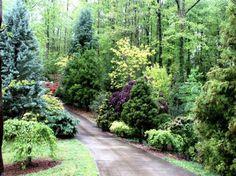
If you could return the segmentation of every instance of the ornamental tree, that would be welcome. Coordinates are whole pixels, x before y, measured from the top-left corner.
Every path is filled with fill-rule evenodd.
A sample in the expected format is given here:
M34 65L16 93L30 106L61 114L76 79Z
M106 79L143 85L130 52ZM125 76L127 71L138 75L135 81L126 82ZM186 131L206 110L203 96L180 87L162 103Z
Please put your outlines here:
M35 37L32 31L29 26L29 15L24 4L22 0L17 0L15 5L11 11L7 15L5 21L6 27L4 31L0 35L0 42L1 56L3 61L2 74L3 82L3 86L6 87L13 79L18 80L37 80L41 78L42 65L38 57L39 55L38 45Z
M114 52L115 56L111 61L112 65L112 71L109 75L111 80L111 84L114 89L118 89L123 87L127 82L131 80L135 80L137 78L142 75L142 72L147 65L149 64L148 57L152 55L149 48L145 46L145 47L138 48L138 47L130 45L130 41L126 38L122 39L117 42L117 47L115 50L113 47L112 51Z

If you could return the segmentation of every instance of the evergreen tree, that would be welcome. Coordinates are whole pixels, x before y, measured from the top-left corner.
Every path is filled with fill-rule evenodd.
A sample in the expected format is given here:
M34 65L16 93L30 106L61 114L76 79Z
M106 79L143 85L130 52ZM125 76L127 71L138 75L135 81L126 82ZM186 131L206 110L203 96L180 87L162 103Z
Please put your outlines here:
M74 53L78 52L83 53L86 49L90 49L96 47L96 40L94 37L92 26L93 23L91 14L90 10L86 9L82 10L78 21L75 26L74 31L74 35L72 41L70 52L71 54Z
M101 69L100 62L97 58L96 52L93 50L86 50L82 56L78 56L69 61L68 65L66 66L62 83L62 92L64 101L68 103L73 104L76 106L81 107L88 108L90 104L95 98L101 88L101 75L100 77Z
M123 105L123 110L121 114L122 120L130 126L138 130L139 132L139 138L140 142L141 142L144 135L144 132L149 129L154 128L154 121L155 117L157 117L159 111L157 106L152 99L151 95L151 91L148 85L146 79L142 78L138 80L134 86L131 91L131 95L130 100Z
M2 75L3 79L3 86L6 87L13 79L20 80L37 80L41 78L41 72L42 66L38 57L39 56L38 45L35 37L32 31L29 26L29 16L25 6L22 0L18 0L13 8L7 15L5 21L6 27L4 31L0 35L0 42L1 54L3 61Z
M199 142L197 145L199 156L199 160L208 168L216 170L220 175L231 176L235 175L236 171L236 116L235 112L236 98L236 80L235 82L236 74L236 27L235 29L236 21L236 4L231 2L227 10L229 17L222 32L222 38L223 50L220 62L220 67L213 68L208 74L208 81L204 84L203 90L196 103L195 116L197 120L197 126L199 138Z

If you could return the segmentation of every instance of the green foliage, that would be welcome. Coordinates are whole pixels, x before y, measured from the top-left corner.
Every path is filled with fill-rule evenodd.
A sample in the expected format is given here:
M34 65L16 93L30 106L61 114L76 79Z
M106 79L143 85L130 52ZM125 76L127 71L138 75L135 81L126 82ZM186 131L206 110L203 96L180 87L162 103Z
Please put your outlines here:
M154 124L153 119L157 116L159 111L157 106L153 101L151 97L151 93L150 89L147 84L146 79L142 78L138 80L134 86L131 91L131 96L128 102L126 102L123 106L123 110L121 114L121 117L123 121L131 127L136 129L139 131L139 135L140 141L143 137L143 132L154 127Z
M104 131L109 131L109 129L111 125L111 123L115 121L116 120L120 120L120 118L117 113L116 113L114 109L110 104L109 97L107 97L102 103L99 108L98 115L97 119L96 120L98 127L99 127Z
M4 143L10 143L13 148L15 152L15 160L18 161L23 161L22 163L22 167L26 167L30 164L35 151L41 146L45 145L49 147L50 151L51 157L54 157L56 146L56 138L54 135L53 131L47 126L45 124L36 122L19 120L6 120L4 126Z
M1 56L3 60L3 67L2 71L3 79L3 85L4 87L8 86L13 79L20 80L31 80L35 79L39 80L41 77L42 66L38 57L39 53L37 42L34 36L32 31L29 26L29 15L24 4L22 0L17 0L15 5L11 11L7 14L6 19L6 27L0 35L0 40Z
M83 107L88 108L88 107L94 99L100 90L101 88L101 67L99 58L97 56L96 52L93 50L86 50L83 55L79 56L76 57L69 61L68 65L66 66L63 78L61 87L62 91L62 97L63 99L66 103L70 103L75 105L78 107Z
M190 74L186 82L182 83L182 84L179 88L179 98L182 104L184 114L188 114L192 112L192 108L193 108L197 97L200 95L202 85L200 81L198 80L200 79L202 75L199 73L198 69L192 69Z
M116 134L117 136L124 137L132 137L134 135L135 131L134 129L128 126L128 125L121 121L116 121L112 122L112 123L109 129L110 129L111 132Z
M147 64L149 64L148 57L152 55L149 48L147 47L139 48L131 45L129 40L127 38L123 39L122 39L117 42L117 49L112 49L116 57L113 58L111 62L112 62L112 71L109 75L111 79L111 84L115 90L123 87L127 82L131 80L135 80L137 77L142 75L142 72Z
M57 137L72 137L76 134L77 130L76 126L78 125L79 121L71 116L68 112L64 111L63 105L62 104L59 99L51 95L47 94L43 96L43 100L45 101L47 105L45 111L44 109L46 116L46 122L45 122L54 132Z
M23 117L25 113L30 112L38 113L43 116L42 111L43 113L43 110L46 106L45 102L41 99L42 95L44 95L45 91L40 84L33 81L29 81L25 80L19 81L13 80L10 84L9 86L4 89L3 99L4 113L5 118L21 118Z
M75 26L74 31L74 35L72 41L70 52L71 53L83 53L85 50L94 48L96 45L96 41L94 37L92 26L92 18L90 10L86 9L83 9L81 12L79 19Z
M169 98L169 95L171 83L171 76L169 76L167 72L165 67L160 68L158 64L153 65L155 66L147 67L144 73L144 76L148 79L148 83L149 83L151 88L152 94L153 99L158 99L161 93L163 95L161 96L167 99Z
M180 135L183 139L183 143L184 141L182 148L183 153L185 154L187 158L193 158L195 155L195 149L194 147L198 140L197 139L197 135L195 131L194 125L194 121L192 117L177 116L175 119L164 125L164 129L170 130L172 133Z
M105 100L110 98L111 94L108 92L100 92L95 98L92 102L89 107L92 112L99 113L99 109L101 105L104 101Z
M179 135L171 133L171 131L167 130L158 130L152 129L150 130L145 132L145 136L147 137L147 141L148 145L149 145L159 150L163 151L172 150L170 149L177 151L181 151L184 144L183 138Z
M213 68L208 74L208 80L203 87L203 90L197 100L195 111L195 117L197 121L197 129L199 137L199 143L196 145L199 152L199 160L202 161L205 166L210 169L215 170L221 175L232 176L236 174L236 164L235 160L236 156L236 133L235 126L236 118L235 114L236 94L236 84L235 80L236 74L236 64L235 55L232 56L232 53L235 53L236 49L234 45L232 45L235 41L232 40L236 35L234 27L236 22L236 16L235 18L236 8L235 4L230 3L228 7L227 13L229 17L226 27L223 34L223 41L224 51L220 63L220 67Z

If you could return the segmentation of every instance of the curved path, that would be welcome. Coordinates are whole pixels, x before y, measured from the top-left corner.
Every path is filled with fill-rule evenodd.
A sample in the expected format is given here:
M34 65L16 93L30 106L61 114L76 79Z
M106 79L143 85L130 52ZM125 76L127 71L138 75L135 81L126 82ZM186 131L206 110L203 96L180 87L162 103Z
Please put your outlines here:
M193 176L195 175L181 168L172 165L166 161L162 159L145 152L119 140L115 137L103 132L87 119L82 117L70 110L71 114L80 119L79 129L79 133L76 137L89 148L93 155L98 167L101 176Z

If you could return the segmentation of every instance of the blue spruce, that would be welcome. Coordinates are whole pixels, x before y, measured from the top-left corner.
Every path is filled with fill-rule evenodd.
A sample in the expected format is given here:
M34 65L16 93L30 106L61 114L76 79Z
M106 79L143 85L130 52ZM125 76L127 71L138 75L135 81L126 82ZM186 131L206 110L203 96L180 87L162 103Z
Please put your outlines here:
M38 80L41 78L42 66L39 57L39 53L38 44L36 39L29 25L29 15L24 4L21 0L17 0L16 4L10 12L6 15L5 20L5 27L4 31L0 35L0 44L1 54L3 61L2 75L3 79L3 85L4 87L8 86L13 79L18 80Z

